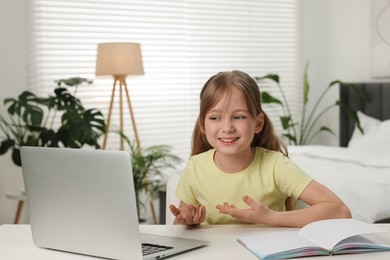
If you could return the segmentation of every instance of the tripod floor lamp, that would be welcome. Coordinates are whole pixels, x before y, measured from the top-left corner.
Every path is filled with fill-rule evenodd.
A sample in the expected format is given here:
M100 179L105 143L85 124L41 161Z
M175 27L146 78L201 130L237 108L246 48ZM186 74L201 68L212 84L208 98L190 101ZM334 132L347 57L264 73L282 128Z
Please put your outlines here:
M106 131L103 142L102 148L106 149L108 135L111 119L112 110L117 86L119 87L119 115L120 131L123 135L123 102L124 90L130 114L134 132L135 140L139 148L140 147L140 143L129 93L126 82L126 77L129 75L143 75L144 71L140 45L137 43L115 42L113 43L104 43L98 44L96 66L96 76L111 75L114 77L114 81L109 108L107 120ZM155 225L157 222L157 218L152 201L150 203L151 210ZM124 139L121 134L120 141L120 149L124 151Z
M123 102L124 92L126 97L134 132L136 142L139 148L140 143L129 93L126 83L126 79L127 75L143 75L144 73L140 44L134 43L119 42L117 43L104 43L98 44L97 52L96 71L96 76L111 75L114 77L114 81L109 108L107 120L106 131L103 142L102 148L106 149L108 132L110 126L112 110L117 86L119 87L119 120L121 133L123 134ZM120 149L124 151L124 139L121 135L120 140Z

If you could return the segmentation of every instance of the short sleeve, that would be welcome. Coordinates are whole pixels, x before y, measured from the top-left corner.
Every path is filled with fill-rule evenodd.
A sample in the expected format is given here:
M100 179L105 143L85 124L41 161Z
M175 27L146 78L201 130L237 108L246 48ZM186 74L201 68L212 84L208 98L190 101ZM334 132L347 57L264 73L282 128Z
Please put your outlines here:
M298 200L302 193L306 188L312 181L314 179L308 175L300 168L293 162L288 158L282 155L281 155L277 162L275 169L275 176L279 190L283 191L287 196L292 197L297 200Z
M179 180L175 194L180 200L187 204L198 205L199 203L196 198L193 192L193 188L192 188L194 184L193 175L193 162L190 158L190 160L184 170Z

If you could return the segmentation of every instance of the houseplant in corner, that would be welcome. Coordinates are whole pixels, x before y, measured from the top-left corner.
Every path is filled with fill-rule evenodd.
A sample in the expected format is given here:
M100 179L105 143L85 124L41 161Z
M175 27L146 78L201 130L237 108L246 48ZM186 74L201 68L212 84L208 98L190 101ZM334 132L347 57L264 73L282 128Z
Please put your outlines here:
M142 197L143 194L147 196L147 200L151 203L152 199L158 190L164 183L161 182L165 171L176 171L178 166L181 165L182 161L179 157L171 153L171 147L166 145L159 145L151 146L145 149L143 149L130 140L127 136L121 133L129 147L130 151L132 166L133 179L135 191L138 216L140 221L142 221L142 217L140 215L140 211L145 208L145 203Z
M263 104L278 104L282 106L283 114L280 118L283 130L283 134L288 140L290 144L299 145L304 145L309 144L320 132L326 132L334 134L330 128L326 126L322 126L316 129L319 119L331 109L338 106L342 109L346 111L347 115L354 119L361 132L362 130L356 111L337 100L332 104L319 111L319 105L324 97L332 87L341 83L341 81L337 80L330 82L315 102L313 108L308 115L306 113L309 100L310 84L308 80L308 67L309 63L306 63L303 81L303 108L301 116L299 120L293 117L292 113L283 89L280 84L280 77L276 74L268 74L262 77L254 77L259 82L266 80L270 80L274 82L278 88L280 92L282 100L274 96L263 90L261 98ZM348 86L360 97L366 101L366 97L353 83Z
M78 77L56 80L57 86L54 90L54 94L47 97L40 97L29 91L24 91L16 98L8 98L4 99L4 103L8 117L0 115L0 156L11 150L11 156L13 161L17 166L21 166L20 153L20 146L26 146L65 147L75 148L79 148L85 145L93 146L99 149L98 138L105 133L105 123L103 115L98 109L85 109L80 100L63 85L75 87L75 94L77 91L77 87L83 83L91 84L93 81ZM58 118L60 118L60 122L57 122Z

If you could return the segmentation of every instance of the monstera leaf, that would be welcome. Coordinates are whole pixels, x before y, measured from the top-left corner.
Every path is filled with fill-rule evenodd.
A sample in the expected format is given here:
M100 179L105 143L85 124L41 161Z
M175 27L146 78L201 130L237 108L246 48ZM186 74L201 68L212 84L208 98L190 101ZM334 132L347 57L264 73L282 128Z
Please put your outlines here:
M79 84L84 83L92 84L92 81L83 78L75 77L76 78L63 79L56 81L58 86L53 90L54 94L47 97L40 97L29 91L25 91L16 98L8 98L4 99L4 104L7 109L8 117L0 115L0 144L0 155L4 154L11 150L11 158L16 165L21 166L20 153L20 146L27 146L65 147L78 148L88 145L99 149L98 138L105 133L105 121L102 113L96 109L85 109L81 101L65 87L63 85L78 87ZM61 118L60 125L54 123L59 116Z

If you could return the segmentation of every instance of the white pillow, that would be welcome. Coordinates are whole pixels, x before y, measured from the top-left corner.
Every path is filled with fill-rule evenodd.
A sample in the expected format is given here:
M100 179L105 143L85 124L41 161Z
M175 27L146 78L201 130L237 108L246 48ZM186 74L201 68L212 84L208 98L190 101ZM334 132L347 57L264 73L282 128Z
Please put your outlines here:
M363 149L370 152L375 152L380 156L389 154L390 140L390 120L381 121L375 118L368 116L358 110L358 115L360 122L362 128L365 134L362 134L356 126L350 141L348 145L349 148Z
M364 133L362 134L357 126L356 125L348 145L348 147L355 148L362 148L367 145L370 141L371 137L378 131L378 128L381 123L382 122L378 119L374 118L365 114L358 110L357 115L359 119L361 128L363 129Z
M390 120L386 120L381 122L377 128L369 135L370 139L365 147L369 151L373 151L377 152L375 154L379 156L379 154L386 154L388 161L390 154L390 149L389 151L390 143Z

